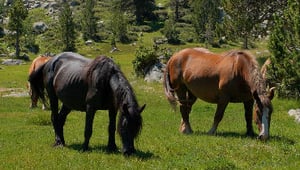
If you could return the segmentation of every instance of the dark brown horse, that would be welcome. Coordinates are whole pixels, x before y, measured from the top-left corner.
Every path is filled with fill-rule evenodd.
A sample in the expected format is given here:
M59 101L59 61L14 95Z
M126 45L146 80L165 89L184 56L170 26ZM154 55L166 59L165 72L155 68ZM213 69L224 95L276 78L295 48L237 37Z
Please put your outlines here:
M44 86L46 89L49 97L51 110L51 117L55 133L55 142L54 146L65 144L63 132L63 128L67 115L73 110L85 111L86 115L85 130L84 134L85 138L83 145L83 150L87 150L90 138L92 134L92 128L94 116L97 110L109 110L109 126L108 149L113 151L117 149L115 142L116 118L118 110L120 110L118 129L122 142L123 146L122 150L124 154L129 155L135 151L134 144L134 140L138 135L142 126L142 120L141 113L146 105L140 108L138 104L132 88L125 76L113 61L109 58L102 56L95 58L94 60L86 58L76 53L66 52L57 55L30 75L29 80L34 93L37 93L38 97L44 98ZM62 101L62 106L58 114L58 100Z
M175 107L178 100L180 106L180 110L182 118L180 129L181 133L192 133L192 131L189 120L189 114L193 105L197 98L204 100L204 101L217 104L217 109L215 113L213 125L212 126L208 133L211 134L215 134L219 123L223 117L225 109L229 102L242 102L244 105L247 131L247 135L252 136L254 135L252 124L252 117L254 101L255 101L259 109L256 121L260 131L259 138L266 139L269 137L269 132L272 109L271 100L274 94L273 89L269 95L266 90L266 86L258 67L257 61L249 54L243 51L231 51L224 54L215 54L210 52L206 49L198 48L190 48L179 51L171 57L167 64L164 81L165 93L171 104Z
M29 70L29 75L33 73L32 72L36 71L39 67L45 64L51 57L52 56L43 55L39 55L41 56L36 57L31 64ZM32 93L32 90L30 86L30 85L29 81L28 84L29 94L31 98L31 103L30 108L34 108L37 107L38 97L37 95L36 97L36 95ZM48 106L47 102L44 97L44 100L42 100L43 106L42 104L42 109L45 110Z

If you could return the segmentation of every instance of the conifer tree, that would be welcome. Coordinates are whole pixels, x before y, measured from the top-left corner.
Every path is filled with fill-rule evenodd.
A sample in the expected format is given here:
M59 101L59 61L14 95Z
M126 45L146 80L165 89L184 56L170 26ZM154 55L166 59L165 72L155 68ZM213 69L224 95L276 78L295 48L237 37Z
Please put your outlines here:
M191 9L192 15L192 20L195 30L196 33L198 37L198 41L203 42L207 41L208 43L212 44L214 40L215 36L215 32L217 23L221 21L221 12L220 8L221 2L220 0L213 0L209 1L205 0L192 0L191 3L192 11Z
M67 3L69 2L64 1L62 4L62 9L59 16L59 32L62 44L63 45L62 50L65 51L74 51L76 50L75 45L76 35L75 28L75 24L73 20L72 12L69 4Z
M280 97L291 97L300 98L300 19L299 0L288 0L288 6L284 11L283 15L277 15L275 19L275 25L270 37L269 45L269 49L272 54L271 59L271 65L268 67L269 71L267 76L274 83L278 84L278 93Z
M95 0L86 0L83 7L82 14L83 16L82 23L83 39L86 40L90 39L95 40L97 40L97 29L95 13L94 8L95 4Z
M14 37L15 35L15 41L16 57L19 58L20 56L20 37L22 36L23 30L23 22L26 18L28 15L28 10L25 8L22 0L15 0L12 5L9 11L9 21L8 26L10 30L11 31L15 32Z

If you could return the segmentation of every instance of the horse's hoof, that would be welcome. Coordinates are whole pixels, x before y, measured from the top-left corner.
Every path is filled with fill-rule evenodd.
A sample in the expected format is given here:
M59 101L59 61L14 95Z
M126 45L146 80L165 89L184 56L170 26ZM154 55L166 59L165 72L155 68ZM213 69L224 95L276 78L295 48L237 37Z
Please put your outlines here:
M190 129L183 129L185 130L181 130L180 129L181 133L188 135L188 134L192 134L194 132Z
M117 147L114 143L114 145L109 145L107 146L108 152L114 152L118 151Z
M56 148L63 147L66 145L61 142L56 142L51 146Z
M254 137L255 135L256 134L252 131L250 131L246 133L246 136L250 137Z
M136 152L137 151L133 148L134 149L124 149L123 152L124 157L125 156L129 156Z
M216 134L216 131L214 131L210 130L210 132L209 130L207 134L213 136Z
M192 134L193 132L193 131L189 125L181 124L180 128L179 129L180 132L184 134Z

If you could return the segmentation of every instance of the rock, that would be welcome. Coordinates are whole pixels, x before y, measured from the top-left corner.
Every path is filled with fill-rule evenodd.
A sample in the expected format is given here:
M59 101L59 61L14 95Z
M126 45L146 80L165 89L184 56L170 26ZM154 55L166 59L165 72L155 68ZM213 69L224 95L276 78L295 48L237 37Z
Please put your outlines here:
M156 65L151 66L148 70L144 79L147 82L162 82L163 80L164 74L164 70L166 66L165 64L159 63L154 64Z
M300 123L300 108L298 109L290 109L288 112L289 116L291 116L295 117L295 121L299 123Z
M15 59L7 59L3 60L2 64L5 65L19 65L24 64L23 60Z
M33 23L33 28L34 32L39 33L44 33L48 28L48 27L44 22L40 21L38 22Z

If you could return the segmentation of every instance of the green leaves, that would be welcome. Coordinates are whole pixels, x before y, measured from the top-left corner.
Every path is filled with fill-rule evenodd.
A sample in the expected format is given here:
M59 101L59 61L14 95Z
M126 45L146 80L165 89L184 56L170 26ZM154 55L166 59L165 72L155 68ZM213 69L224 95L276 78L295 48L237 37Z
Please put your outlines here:
M272 53L271 60L271 66L268 68L270 69L268 77L270 77L273 82L279 84L278 93L280 97L290 97L299 98L300 96L300 47L300 38L299 34L300 30L300 23L299 14L300 16L299 7L299 1L295 0L289 0L288 5L281 16L275 16L275 26L270 37L269 46L270 52Z

